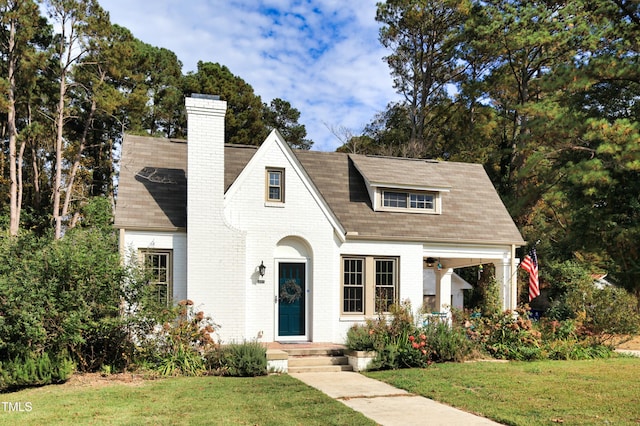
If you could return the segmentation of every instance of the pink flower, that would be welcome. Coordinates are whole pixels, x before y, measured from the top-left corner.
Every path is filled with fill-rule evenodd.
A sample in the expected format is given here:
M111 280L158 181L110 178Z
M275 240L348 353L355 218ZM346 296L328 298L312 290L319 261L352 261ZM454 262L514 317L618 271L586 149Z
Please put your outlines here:
M412 335L408 337L408 340L412 342L415 340L415 337Z
M421 351L423 355L427 355L425 354L427 353L425 349L422 349Z
M420 337L420 339L424 341L425 339L426 341L426 336L425 334L421 334Z
M423 340L420 344L420 347L424 347L426 344L425 340L424 342Z
M412 346L414 349L418 349L419 347L419 345L418 344L414 342L413 344L412 342Z

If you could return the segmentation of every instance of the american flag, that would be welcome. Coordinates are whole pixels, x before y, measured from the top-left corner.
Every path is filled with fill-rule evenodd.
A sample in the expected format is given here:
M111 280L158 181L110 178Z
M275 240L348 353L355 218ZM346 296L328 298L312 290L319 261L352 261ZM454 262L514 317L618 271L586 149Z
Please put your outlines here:
M529 273L529 301L540 295L538 272L538 263L537 256L535 248L532 248L529 253L525 257L521 263L522 268Z

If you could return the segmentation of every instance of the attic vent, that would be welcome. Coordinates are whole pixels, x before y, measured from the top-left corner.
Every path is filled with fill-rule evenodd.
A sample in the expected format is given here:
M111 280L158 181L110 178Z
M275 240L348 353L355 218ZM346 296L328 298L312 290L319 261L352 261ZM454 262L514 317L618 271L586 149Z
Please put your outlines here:
M192 93L191 97L194 98L212 100L220 100L220 96L218 95L200 94L196 93Z

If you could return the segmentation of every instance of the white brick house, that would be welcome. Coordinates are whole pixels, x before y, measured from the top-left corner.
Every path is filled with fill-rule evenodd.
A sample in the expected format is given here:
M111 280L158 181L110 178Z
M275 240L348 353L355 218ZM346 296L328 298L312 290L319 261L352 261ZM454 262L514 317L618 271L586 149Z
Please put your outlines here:
M188 119L188 141L126 135L123 147L115 226L120 229L121 253L139 255L157 273L159 297L169 300L191 299L221 325L220 336L225 341L257 338L262 342L285 341L343 342L348 327L384 311L394 301L409 300L417 310L423 302L424 277L436 277L436 307L445 312L451 303L451 277L454 268L490 263L495 263L504 308L516 307L516 248L525 244L481 165L309 151L292 151L275 130L259 147L224 145L224 118L227 103L210 96L195 95L186 100ZM433 269L434 273L424 275L424 269Z

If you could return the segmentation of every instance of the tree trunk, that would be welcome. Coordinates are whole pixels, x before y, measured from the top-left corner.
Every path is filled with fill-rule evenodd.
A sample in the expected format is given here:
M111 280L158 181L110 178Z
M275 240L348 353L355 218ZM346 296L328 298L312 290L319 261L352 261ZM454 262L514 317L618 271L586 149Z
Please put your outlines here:
M64 204L63 204L61 216L64 217L69 213L69 207L73 193L73 186L81 161L83 152L86 146L87 136L93 120L97 106L95 98L92 99L90 111L86 121L78 150L75 156L74 161L68 176L68 181L66 187ZM71 222L70 227L74 227L77 221L77 219ZM100 82L102 83L105 78L104 72L101 76Z
M62 71L61 76L56 124L56 137L55 160L55 172L53 194L53 216L55 224L55 233L54 238L59 240L62 236L62 216L60 211L60 207L62 183L62 164L63 142L64 108L64 99L66 92L66 72Z
M17 60L15 41L16 31L16 22L11 18L9 28L8 53L8 77L9 81L8 104L8 116L9 152L10 186L10 236L17 236L19 229L20 220L21 198L22 186L21 184L22 180L18 173L22 171L22 166L18 171L17 142L18 136L16 124L15 95L16 88L15 79L15 75ZM20 162L22 156L23 148L21 148Z

